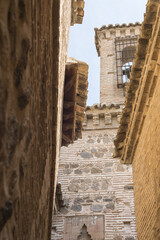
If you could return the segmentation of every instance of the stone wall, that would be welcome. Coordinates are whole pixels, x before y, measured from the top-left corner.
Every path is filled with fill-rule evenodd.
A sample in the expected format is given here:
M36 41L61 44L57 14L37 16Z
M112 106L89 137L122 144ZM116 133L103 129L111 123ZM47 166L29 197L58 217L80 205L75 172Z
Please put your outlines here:
M86 117L84 123L84 130L82 133L82 139L78 140L73 144L68 147L61 148L58 182L61 183L64 204L60 211L56 212L53 218L52 235L52 240L58 240L63 239L67 240L72 239L79 239L78 236L84 232L84 224L86 227L86 234L92 238L87 238L85 239L109 240L113 239L118 240L136 239L136 232L134 208L132 170L131 166L121 165L118 159L113 159L113 141L118 127L121 110L121 105L108 105L110 106L104 105L95 105L86 109Z
M112 26L114 25L109 25L108 27L104 26L103 26L99 29L95 28L95 41L98 54L100 57L100 102L102 103L106 103L108 104L112 102L117 103L124 103L124 89L122 88L117 88L116 58L115 45L115 38L124 38L132 36L138 36L139 34L140 25L141 24L138 23L134 24L129 24L128 26L125 24Z
M2 0L0 4L0 114L0 197L0 239L34 240L50 239L50 233L54 190L55 190L58 154L60 146L60 139L63 87L65 64L66 59L70 24L71 20L71 1L52 1Z

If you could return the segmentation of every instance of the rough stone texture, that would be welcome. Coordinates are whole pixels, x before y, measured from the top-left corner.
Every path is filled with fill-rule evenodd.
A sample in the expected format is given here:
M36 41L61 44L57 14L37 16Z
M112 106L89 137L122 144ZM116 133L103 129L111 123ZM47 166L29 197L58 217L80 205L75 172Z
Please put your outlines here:
M50 239L53 198L55 191L58 153L60 146L60 139L63 87L65 64L67 55L67 51L71 14L71 1L52 1L2 0L0 3L0 113L0 239L19 240L39 240Z
M115 38L122 37L135 36L139 35L140 26L139 22L135 24L131 24L127 25L125 24L112 26L114 25L109 25L108 27L104 26L99 29L95 28L95 41L98 53L100 57L100 102L109 104L112 103L123 104L124 102L124 89L122 88L117 88L116 71L116 67L115 46ZM107 118L108 123L111 122Z
M84 224L87 226L88 232L93 239L111 240L120 235L124 239L130 236L136 239L136 230L134 208L134 204L133 189L124 189L125 186L132 185L132 170L131 166L123 166L124 171L118 170L119 160L112 157L113 144L113 140L116 134L116 130L118 126L118 113L116 112L121 110L113 105L110 109L105 108L90 110L86 110L86 120L84 130L82 133L82 138L66 148L66 147L61 148L58 182L61 182L64 201L68 203L67 206L68 213L57 212L53 219L53 228L57 230L52 231L52 239L56 240L65 239L67 240L74 239L79 235ZM87 222L85 219L89 218L93 218L97 219L100 214L104 217L100 227L104 227L103 233L105 237L101 237L101 231L99 230L98 223L94 221ZM105 122L105 113L111 114L111 124L106 127ZM90 118L93 114L93 113L99 116L99 125L94 126L94 119ZM64 174L64 170L66 165L72 170L74 165L74 170L70 175ZM72 225L67 225L68 221L72 220ZM95 230L98 234L96 239L93 229ZM89 230L89 226L94 226L92 230ZM94 141L87 142L92 139ZM107 168L109 171L105 172ZM126 222L128 223L126 228ZM68 227L66 231L66 226Z

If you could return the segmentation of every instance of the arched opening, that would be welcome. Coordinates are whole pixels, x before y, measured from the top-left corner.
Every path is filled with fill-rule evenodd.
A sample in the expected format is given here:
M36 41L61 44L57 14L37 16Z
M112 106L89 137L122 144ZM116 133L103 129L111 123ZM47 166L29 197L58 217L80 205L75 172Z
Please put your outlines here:
M81 232L79 236L78 235L77 240L92 240L91 236L88 232L87 230L87 226L84 224L81 230Z

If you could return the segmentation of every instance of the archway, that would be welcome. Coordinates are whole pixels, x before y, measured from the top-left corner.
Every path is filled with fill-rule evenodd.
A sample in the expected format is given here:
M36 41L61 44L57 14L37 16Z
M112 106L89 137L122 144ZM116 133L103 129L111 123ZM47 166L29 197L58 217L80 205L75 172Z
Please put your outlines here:
M88 232L87 230L87 226L84 224L81 230L81 232L79 236L78 235L77 240L92 240L91 236Z

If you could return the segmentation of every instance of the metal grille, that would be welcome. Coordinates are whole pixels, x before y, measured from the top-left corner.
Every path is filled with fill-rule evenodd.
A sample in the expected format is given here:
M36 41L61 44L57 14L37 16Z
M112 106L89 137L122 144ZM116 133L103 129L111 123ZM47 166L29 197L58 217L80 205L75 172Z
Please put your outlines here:
M126 83L129 82L129 77L131 69L135 55L136 48L138 36L132 36L127 37L115 38L115 46L116 64L117 82L117 87L120 88L124 88L125 90Z

